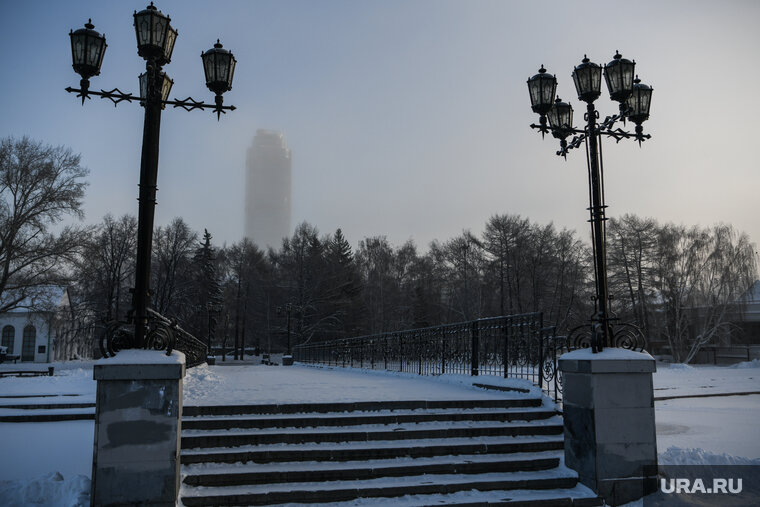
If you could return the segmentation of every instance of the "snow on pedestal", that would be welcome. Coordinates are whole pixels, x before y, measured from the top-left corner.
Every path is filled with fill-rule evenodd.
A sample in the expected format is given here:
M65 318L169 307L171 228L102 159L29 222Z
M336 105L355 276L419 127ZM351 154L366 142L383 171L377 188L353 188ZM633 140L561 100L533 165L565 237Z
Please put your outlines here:
M593 354L590 349L577 350L560 356L559 366L563 376L563 410L565 430L565 462L579 473L579 481L594 490L611 505L619 505L644 497L655 484L657 459L652 374L656 368L654 360L649 354L622 349L607 348L600 353Z
M163 351L145 350L125 350L112 357L95 362L94 375L97 385L91 500L93 505L126 505L130 504L175 506L179 488L180 421L182 409L182 380L185 374L185 356L176 350L169 357Z

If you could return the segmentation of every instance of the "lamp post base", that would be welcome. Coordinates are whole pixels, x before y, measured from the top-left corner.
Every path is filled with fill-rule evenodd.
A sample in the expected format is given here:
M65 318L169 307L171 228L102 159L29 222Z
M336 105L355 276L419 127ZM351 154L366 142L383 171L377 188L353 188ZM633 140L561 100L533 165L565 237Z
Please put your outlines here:
M108 506L125 505L176 506L180 485L180 432L182 405L182 382L185 372L185 355L176 351L169 356L159 351L127 350L114 357L100 360L95 364L94 377L97 382L97 396L91 493L91 504L95 506Z
M589 349L577 350L563 355L558 361L563 377L563 414L565 430L565 463L578 472L580 482L592 489L610 505L615 506L634 501L654 491L656 487L656 476L647 477L645 473L657 469L656 437L652 375L656 368L655 361L649 354L622 349L608 348L594 355Z

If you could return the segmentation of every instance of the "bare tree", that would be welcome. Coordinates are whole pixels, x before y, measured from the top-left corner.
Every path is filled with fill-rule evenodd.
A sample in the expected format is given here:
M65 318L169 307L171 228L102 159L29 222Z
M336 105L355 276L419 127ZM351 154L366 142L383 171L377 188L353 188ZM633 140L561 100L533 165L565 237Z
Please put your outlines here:
M86 183L82 180L89 172L80 165L80 157L67 148L44 145L24 137L19 140L10 137L0 140L0 312L12 309L25 299L32 288L53 283L59 283L61 279L61 266L72 259L82 240L82 229L66 225L58 234L49 230L67 216L84 217L81 209Z
M610 292L615 295L615 309L623 320L636 322L646 337L650 337L653 331L652 322L655 299L655 266L658 256L658 232L660 227L654 219L643 219L635 215L627 214L620 218L612 218L607 229L608 245L608 263Z
M190 309L191 305L193 256L196 249L196 243L199 237L186 223L182 218L174 218L167 227L158 227L155 232L153 241L152 298L155 309L162 314L184 320L191 315Z
M742 303L742 296L753 283L757 272L753 245L745 233L737 233L730 225L721 224L709 229L702 229L696 226L688 229L682 226L668 225L662 228L659 235L659 256L657 270L659 289L665 318L664 333L676 361L687 363L691 361L703 346L713 343L732 328L732 318Z
M456 316L455 320L470 320L482 317L483 301L483 294L482 285L484 258L483 243L468 230L443 245L444 258L447 262L451 274L450 281L451 307Z
M134 216L127 214L115 220L110 214L105 216L102 222L83 244L83 252L77 263L76 275L78 286L77 303L82 304L101 322L122 319L130 301L129 290L133 286L137 222Z

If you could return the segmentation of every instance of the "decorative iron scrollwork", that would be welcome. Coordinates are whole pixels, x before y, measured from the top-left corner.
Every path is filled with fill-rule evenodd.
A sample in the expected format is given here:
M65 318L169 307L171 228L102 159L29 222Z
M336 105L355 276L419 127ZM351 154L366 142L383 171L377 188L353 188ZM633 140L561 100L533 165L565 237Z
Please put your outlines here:
M637 351L643 351L647 345L647 341L641 330L633 324L629 323L621 323L619 324L607 323L610 328L613 347ZM593 322L579 326L571 330L568 336L568 348L572 350L591 347L594 351L599 348L598 339L598 328L601 324L597 322Z
M145 343L145 348L155 350L166 350L166 355L170 355L173 350L177 350L185 354L186 367L190 368L206 362L207 354L206 345L191 334L181 328L175 320L170 320L152 309L147 309L148 319L147 333ZM134 336L134 328L131 323L115 321L108 324L100 338L99 343L100 350L103 357L113 357L121 350L134 348L135 343Z
M78 89L70 87L66 87L65 91L78 94L76 96L81 98L83 103L85 99L89 99L93 96L98 96L102 99L108 99L112 101L115 106L124 101L130 102L144 100L140 96L129 93L125 93L117 88L108 91L104 90L98 91L83 88ZM213 104L195 100L191 96L183 100L161 100L161 105L171 105L176 108L178 107L187 111L191 111L197 109L210 109L219 116L221 114L226 114L226 110L234 111L236 107L231 105L227 106L223 105L218 100Z

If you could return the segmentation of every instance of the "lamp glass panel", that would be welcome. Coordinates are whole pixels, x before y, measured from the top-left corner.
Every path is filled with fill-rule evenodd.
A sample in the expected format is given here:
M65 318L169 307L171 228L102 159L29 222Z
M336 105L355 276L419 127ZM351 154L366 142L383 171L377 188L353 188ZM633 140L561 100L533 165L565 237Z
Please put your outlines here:
M99 58L97 64L97 66L98 72L102 64L107 45L104 38L100 42L101 46L99 52Z
M619 64L611 64L606 67L605 72L605 77L610 94L614 94L621 89L621 82L620 75L622 70Z
M216 66L215 81L226 82L227 75L229 70L229 59L227 54L216 54Z
M166 30L168 23L167 19L157 15L153 15L152 26L152 44L158 47L163 48L166 34Z
M594 92L599 92L601 88L601 82L602 68L598 66L594 66L596 67L591 67L590 77L591 83L591 90L596 91Z
M530 97L532 106L538 106L540 97L541 96L540 91L540 86L537 79L532 79L534 80L530 80L528 84Z
M103 44L103 40L88 35L88 43L87 64L97 68L99 63Z
M576 87L577 95L581 96L588 92L590 87L590 80L588 74L587 69L584 68L580 69L576 69L573 75L574 82Z
M555 92L555 86L552 86L554 80L548 79L542 79L542 88L541 92L542 92L541 102L544 104L551 103L554 98Z
M639 95L640 105L639 103L640 114L648 115L650 109L651 97L652 89L641 89Z
M178 32L170 26L166 35L166 43L164 47L164 59L168 61L170 60L176 40Z
M623 65L621 75L621 89L628 90L632 90L633 85L635 62L630 62L632 63Z
M71 34L72 48L72 56L74 65L81 65L85 63L85 43L86 35L82 34Z
M136 25L136 29L138 40L138 46L142 46L150 44L151 28L151 15L137 15L135 21Z
M214 54L205 54L203 59L204 69L207 84L214 81Z
M163 74L163 80L161 93L161 97L163 101L169 100L168 99L171 89L173 85L173 81L165 74Z
M558 127L560 126L558 110L555 104L552 107L547 114L548 122L549 120L549 125L553 127Z
M563 128L572 128L572 114L573 112L571 104L563 104L559 107L557 107L558 113L559 126Z
M227 79L228 88L231 88L234 76L234 72L236 64L236 62L235 58L231 56L230 67L229 75Z

